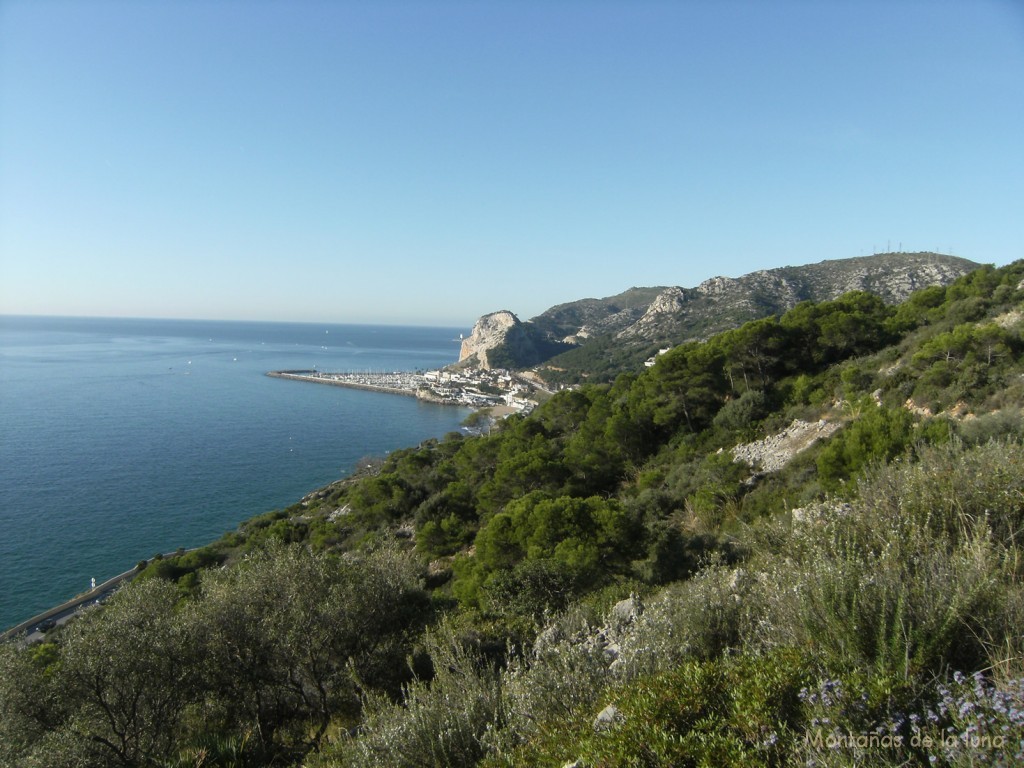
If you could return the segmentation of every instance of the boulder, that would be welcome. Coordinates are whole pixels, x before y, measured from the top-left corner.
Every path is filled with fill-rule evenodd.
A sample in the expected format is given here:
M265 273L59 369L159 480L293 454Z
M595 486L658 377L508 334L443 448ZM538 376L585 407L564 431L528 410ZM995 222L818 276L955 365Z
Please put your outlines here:
M597 716L593 724L594 731L599 732L611 729L626 719L614 704L608 704Z

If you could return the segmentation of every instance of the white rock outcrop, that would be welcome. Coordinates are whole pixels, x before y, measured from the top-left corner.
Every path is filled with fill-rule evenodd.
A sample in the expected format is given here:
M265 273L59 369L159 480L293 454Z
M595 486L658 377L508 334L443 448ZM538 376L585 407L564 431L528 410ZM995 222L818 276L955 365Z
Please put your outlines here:
M597 716L593 724L593 731L598 732L608 730L623 722L625 718L618 708L613 704L608 704Z
M534 339L535 333L513 313L507 310L502 310L482 316L478 319L470 335L463 340L460 350L459 363L474 364L484 370L503 366L495 365L490 353L497 347L504 347L517 365L530 365L539 358L537 344Z
M780 470L795 456L819 440L827 438L841 427L839 423L822 420L812 423L797 419L783 430L760 441L738 445L732 449L734 460L741 461L764 472L772 472Z
M645 337L656 333L659 327L675 322L685 309L687 301L687 295L685 290L679 287L669 287L660 293L648 307L643 316L632 325L626 328L618 334L618 338Z
M483 368L488 368L487 352L504 342L509 330L520 323L515 314L506 310L502 310L479 317L470 335L463 339L460 350L459 363L464 362L475 356L477 363Z

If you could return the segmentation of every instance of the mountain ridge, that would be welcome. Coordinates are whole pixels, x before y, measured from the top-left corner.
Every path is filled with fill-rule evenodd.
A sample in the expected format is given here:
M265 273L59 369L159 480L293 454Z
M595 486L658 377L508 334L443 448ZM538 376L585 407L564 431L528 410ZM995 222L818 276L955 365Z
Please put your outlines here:
M634 287L602 299L586 298L559 304L524 322L512 313L515 337L510 344L498 334L473 332L471 344L465 345L459 361L493 366L496 359L507 368L521 368L551 361L556 368L566 352L571 356L601 339L604 346L635 347L642 360L646 347L702 339L757 318L782 313L804 300L827 301L855 289L875 294L888 304L900 303L916 290L934 285L945 285L982 265L966 259L932 252L904 253L900 252L822 261L810 264L758 270L738 277L714 276L694 287L670 286ZM579 367L572 357L566 357L570 368Z

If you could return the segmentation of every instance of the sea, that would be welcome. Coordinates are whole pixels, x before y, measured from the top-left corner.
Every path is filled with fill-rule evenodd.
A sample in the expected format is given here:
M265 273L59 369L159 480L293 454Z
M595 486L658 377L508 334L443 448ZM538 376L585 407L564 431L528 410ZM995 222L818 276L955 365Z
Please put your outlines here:
M469 411L464 408L426 403L410 397L272 378L266 372L284 369L360 372L431 370L458 360L460 328L399 326L0 316L0 631L68 599L154 555L208 543L254 515L291 505L310 491L350 474L357 462L458 430Z

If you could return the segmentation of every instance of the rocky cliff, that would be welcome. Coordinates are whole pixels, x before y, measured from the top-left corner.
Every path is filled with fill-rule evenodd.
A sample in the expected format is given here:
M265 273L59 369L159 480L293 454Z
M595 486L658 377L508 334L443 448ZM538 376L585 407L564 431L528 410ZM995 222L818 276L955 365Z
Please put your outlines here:
M459 363L487 369L527 366L547 358L567 347L558 344L559 349L554 349L538 330L529 324L521 322L515 314L505 310L482 316L476 323L470 335L463 340L460 351Z
M664 289L660 287L632 288L617 295L600 299L588 298L557 305L530 320L531 324L548 337L575 343L596 336L617 331L634 323L642 317L650 305Z
M489 367L487 355L488 351L505 342L507 336L512 329L521 326L521 322L513 313L505 310L481 316L475 324L470 335L462 341L460 350L459 363L476 364L484 368Z

